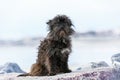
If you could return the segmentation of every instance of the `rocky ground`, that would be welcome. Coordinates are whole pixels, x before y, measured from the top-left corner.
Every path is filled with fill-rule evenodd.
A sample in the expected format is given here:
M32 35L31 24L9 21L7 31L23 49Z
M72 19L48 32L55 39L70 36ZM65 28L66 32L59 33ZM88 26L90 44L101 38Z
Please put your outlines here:
M46 76L40 77L42 76L29 77L31 76L25 77L17 77L18 73L1 74L0 76L0 80L120 80L120 73L119 75L120 71L120 70L114 69L115 68L105 67L101 67L103 68L98 68L91 70L81 71L77 70L79 71L74 71L70 73L63 74L59 74L54 76Z
M77 69L77 70L70 73L60 74L53 76L36 76L32 77L34 76L21 77L17 77L17 75L21 74L19 73L24 73L24 71L22 71L18 65L14 63L6 63L5 65L1 66L0 67L0 80L120 80L120 53L116 54L111 57L113 67L111 67L106 63L103 61L102 61L98 63L93 62L89 63L86 67L84 66L81 67Z

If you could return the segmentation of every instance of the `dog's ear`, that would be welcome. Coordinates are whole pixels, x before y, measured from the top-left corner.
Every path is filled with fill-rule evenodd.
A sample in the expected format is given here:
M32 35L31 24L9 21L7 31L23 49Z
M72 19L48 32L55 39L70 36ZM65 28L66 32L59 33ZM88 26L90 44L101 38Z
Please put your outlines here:
M49 20L46 24L50 25L52 21L53 20Z
M49 27L49 30L52 30L53 29L52 24L52 20L50 20L46 23Z
M69 34L71 35L75 33L75 31L71 28L70 27Z

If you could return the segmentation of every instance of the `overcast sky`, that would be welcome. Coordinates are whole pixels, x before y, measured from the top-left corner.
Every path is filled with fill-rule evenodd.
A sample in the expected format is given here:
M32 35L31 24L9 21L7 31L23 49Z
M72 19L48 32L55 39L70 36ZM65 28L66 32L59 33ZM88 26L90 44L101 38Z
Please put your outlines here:
M23 37L36 36L45 36L47 33L47 27L46 22L58 14L63 14L67 15L72 19L73 23L75 26L75 30L77 31L81 31L81 32L89 30L99 30L116 29L120 29L120 0L0 0L0 38L5 39L19 38Z

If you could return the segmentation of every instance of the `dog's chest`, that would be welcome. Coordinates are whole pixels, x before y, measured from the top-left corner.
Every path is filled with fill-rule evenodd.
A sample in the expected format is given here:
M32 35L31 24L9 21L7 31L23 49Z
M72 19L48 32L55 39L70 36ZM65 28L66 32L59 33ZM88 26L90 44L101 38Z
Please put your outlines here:
M70 53L70 49L69 48L65 48L61 50L62 55L63 54L68 53Z
M69 44L70 46L70 44L68 40L64 41L63 40L59 41L55 41L52 43L53 49L54 51L55 49L55 54L60 55L61 52L61 55L69 54L71 51Z

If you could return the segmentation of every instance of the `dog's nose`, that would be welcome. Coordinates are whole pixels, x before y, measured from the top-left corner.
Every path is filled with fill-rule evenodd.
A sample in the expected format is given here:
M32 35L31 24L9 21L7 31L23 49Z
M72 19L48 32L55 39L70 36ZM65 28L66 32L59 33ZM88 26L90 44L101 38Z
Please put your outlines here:
M61 25L60 28L64 28L64 25Z
M62 29L63 29L63 26L59 27Z
M60 29L60 30L64 30L64 26L63 25Z
M63 27L66 25L64 23L59 23L61 24L58 26Z

